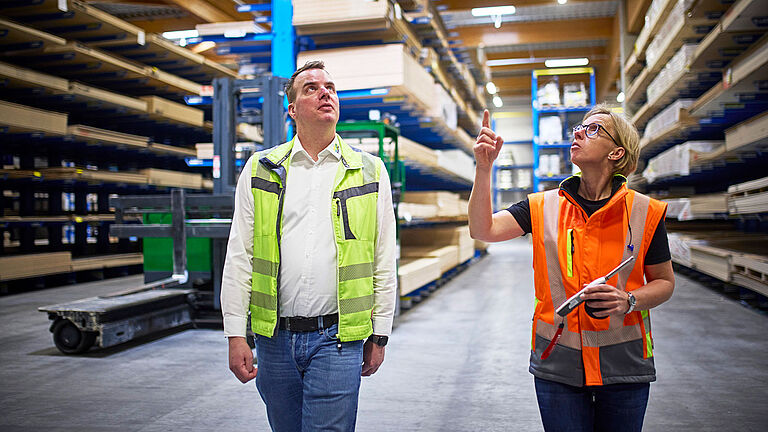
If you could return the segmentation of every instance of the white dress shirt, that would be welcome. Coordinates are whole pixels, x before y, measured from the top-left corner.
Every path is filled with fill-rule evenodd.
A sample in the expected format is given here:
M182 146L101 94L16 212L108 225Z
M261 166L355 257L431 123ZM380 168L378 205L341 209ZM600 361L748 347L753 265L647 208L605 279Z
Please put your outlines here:
M290 317L297 316L311 317L337 313L337 262L335 238L332 219L332 199L334 180L341 156L338 146L338 135L332 143L319 153L317 162L313 161L296 137L291 153L284 198L281 247L280 283L278 300L280 316ZM258 163L252 156L244 166L237 184L234 211L222 279L221 299L225 336L245 336L248 310L250 301L254 214L254 203L251 187L252 163ZM381 167L377 210L378 236L374 253L374 290L373 329L376 335L390 335L396 300L396 229L389 178L383 162L379 160Z

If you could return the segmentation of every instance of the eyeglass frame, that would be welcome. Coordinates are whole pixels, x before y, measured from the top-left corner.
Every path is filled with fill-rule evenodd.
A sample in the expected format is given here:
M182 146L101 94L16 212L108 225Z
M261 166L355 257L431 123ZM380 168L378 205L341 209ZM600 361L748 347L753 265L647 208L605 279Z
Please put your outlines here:
M597 135L600 129L604 131L615 144L617 146L621 147L602 124L595 122L586 125L582 124L579 124L573 127L573 131L574 135L580 130L584 130L587 137L593 137ZM587 132L587 128L592 125L597 125L598 127L596 131L591 135Z

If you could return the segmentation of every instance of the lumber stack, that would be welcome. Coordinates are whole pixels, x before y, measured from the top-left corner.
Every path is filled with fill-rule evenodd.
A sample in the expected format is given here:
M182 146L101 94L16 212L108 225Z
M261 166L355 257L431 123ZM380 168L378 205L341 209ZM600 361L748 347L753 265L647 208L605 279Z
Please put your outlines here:
M147 106L147 112L156 115L179 122L199 127L203 127L204 121L204 112L198 109L167 100L157 96L143 96L139 98L146 102Z
M435 217L453 217L465 215L467 213L462 213L462 209L460 205L459 195L453 192L445 191L406 191L402 196L401 201L405 203L413 203L433 206L436 211Z
M435 258L439 260L440 264L440 270L441 274L446 272L455 267L459 264L458 260L458 246L454 245L447 245L449 246L437 247L409 247L401 249L401 258L407 258L411 259L416 258Z
M699 219L711 219L728 213L727 196L725 193L708 194L696 195L689 198L685 198L663 199L668 205L666 217L684 221Z
M652 183L658 180L673 177L684 177L690 175L691 167L698 161L707 157L725 146L725 141L688 141L671 148L650 159L646 168L643 172L643 176L647 179L648 183Z
M756 147L761 148L768 146L768 111L748 120L738 124L726 130L725 135L726 149L729 151L738 151Z
M729 185L727 202L728 204L728 212L733 215L763 213L768 211L768 176L760 179L730 186Z
M60 273L69 272L71 267L71 252L50 252L52 253L30 254L0 257L0 280L11 280Z
M67 114L43 110L0 100L0 128L5 127L11 131L32 132L42 132L60 135L66 134L67 130Z
M398 283L400 291L400 296L404 296L440 278L441 272L440 260L437 258L416 258L414 259L401 259L398 271Z
M203 189L203 184L202 183L203 179L201 174L172 171L152 168L141 170L142 174L146 176L147 182L152 185L172 187L180 187L196 189Z
M137 148L148 148L150 139L147 137L117 132L107 130L83 125L72 125L67 128L67 134L78 140L93 143L105 143L122 146Z
M474 241L469 234L469 229L468 224L456 227L410 228L401 232L401 245L403 248L412 247L439 247L452 245L457 246L457 263L463 263L474 256Z

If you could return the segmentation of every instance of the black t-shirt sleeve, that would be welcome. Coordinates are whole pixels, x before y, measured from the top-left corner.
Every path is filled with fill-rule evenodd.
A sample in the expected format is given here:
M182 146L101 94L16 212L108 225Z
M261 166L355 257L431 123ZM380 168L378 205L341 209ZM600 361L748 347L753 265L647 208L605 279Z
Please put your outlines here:
M513 216L516 220L523 231L527 234L532 232L532 227L530 207L529 201L527 197L526 199L514 204L507 209Z
M646 253L644 265L653 265L662 263L671 260L671 257L666 229L663 218L659 223L653 236Z

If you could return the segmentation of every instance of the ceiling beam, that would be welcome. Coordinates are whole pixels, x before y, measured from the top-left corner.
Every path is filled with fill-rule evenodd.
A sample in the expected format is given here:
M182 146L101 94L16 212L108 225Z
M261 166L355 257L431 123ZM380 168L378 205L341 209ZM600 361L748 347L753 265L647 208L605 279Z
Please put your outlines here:
M498 46L522 44L583 40L608 39L612 36L613 17L599 18L574 20L516 23L505 23L497 30L491 25L461 27L453 30L459 34L455 39L460 40L462 45L471 47L480 45L489 46Z
M459 10L468 10L474 8L499 6L503 6L512 4L517 7L526 6L536 6L556 4L556 0L438 0L434 3L441 6L446 6L448 10L452 11ZM569 0L569 3L582 3L596 1L605 1L603 0Z
M608 57L604 63L604 68L596 69L597 93L598 102L604 100L608 91L615 87L615 81L619 78L620 68L620 24L618 19L614 21L613 30L613 34L609 41L607 49Z
M206 22L224 22L236 20L236 18L228 12L223 11L205 0L166 0L169 2L177 5L187 10L192 14L199 17Z
M627 28L627 32L631 34L639 34L645 22L645 15L652 1L653 0L626 0Z
M193 16L189 16L187 17L169 19L159 19L143 21L130 21L130 23L137 26L150 33L161 33L169 31L184 30L194 29L197 24L204 23L200 18Z

